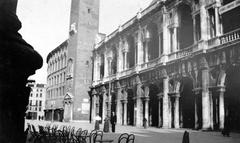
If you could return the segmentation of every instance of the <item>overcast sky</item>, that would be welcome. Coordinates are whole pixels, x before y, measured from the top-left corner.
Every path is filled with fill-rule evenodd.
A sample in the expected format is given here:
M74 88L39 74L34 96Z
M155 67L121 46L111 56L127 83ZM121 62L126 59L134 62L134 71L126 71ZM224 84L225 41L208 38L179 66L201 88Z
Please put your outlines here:
M35 80L40 83L46 83L47 73L47 68L46 60L47 54L59 45L68 38L68 31L70 15L70 8L71 0L18 0L17 14L19 18L22 23L22 28L20 32L25 40L29 43L40 53L44 60L44 65L41 69L37 71L35 75L30 78ZM100 7L99 32L103 33L108 34L115 30L118 26L118 25L122 24L131 18L136 15L140 8L144 9L144 8L148 6L152 0L100 0Z

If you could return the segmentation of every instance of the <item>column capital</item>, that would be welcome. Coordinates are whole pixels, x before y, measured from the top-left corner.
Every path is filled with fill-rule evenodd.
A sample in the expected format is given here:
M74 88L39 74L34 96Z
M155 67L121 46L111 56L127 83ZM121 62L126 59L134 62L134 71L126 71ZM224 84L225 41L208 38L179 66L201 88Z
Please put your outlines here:
M150 97L148 96L146 96L142 99L145 101L149 101L150 99Z
M219 92L225 92L226 90L225 86L217 86L219 87L215 87L217 88L216 91Z
M162 99L163 97L163 93L162 92L157 94L158 100Z
M127 99L124 99L120 101L123 103L128 103Z

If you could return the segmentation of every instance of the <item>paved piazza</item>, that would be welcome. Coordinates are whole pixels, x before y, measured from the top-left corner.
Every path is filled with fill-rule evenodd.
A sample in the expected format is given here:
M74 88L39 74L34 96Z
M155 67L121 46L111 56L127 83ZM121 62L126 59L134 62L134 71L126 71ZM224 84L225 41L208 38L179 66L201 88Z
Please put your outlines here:
M105 133L103 138L114 139L114 143L117 143L117 140L120 134L125 132L130 133L132 133L136 135L135 143L181 143L182 141L182 137L185 130L186 129L162 129L151 127L150 127L146 129L138 127L126 126L116 126L116 133ZM230 133L231 137L223 137L220 132L206 132L191 130L187 130L190 134L190 143L239 143L240 141L240 133ZM42 125L44 126L48 123L60 125L70 125L75 127L76 129L80 127L83 129L86 129L90 131L94 129L94 125L93 123L91 124L87 122L78 122L68 123L56 122L42 121L30 120L26 120L25 125L28 123L32 124L36 126L38 125ZM102 130L104 125L100 125L100 129Z

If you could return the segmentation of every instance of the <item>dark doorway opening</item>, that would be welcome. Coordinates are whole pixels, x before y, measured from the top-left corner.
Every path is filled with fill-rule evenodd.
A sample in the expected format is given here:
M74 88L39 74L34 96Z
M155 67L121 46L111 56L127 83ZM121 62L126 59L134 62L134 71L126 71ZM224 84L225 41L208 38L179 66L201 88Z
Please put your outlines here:
M157 127L159 123L158 124L159 118L159 104L158 106L159 101L157 95L159 92L159 90L157 86L153 84L150 84L149 87L149 94L150 98L149 105L149 111L150 119L149 117L150 122L149 122L150 124L148 125L153 126Z
M236 130L240 130L240 79L240 67L238 66L234 66L236 67L232 67L227 73L226 78L226 92L224 98L225 96L225 126L229 126L230 128L231 129Z
M130 125L134 125L134 106L133 93L132 89L130 89L126 92L128 92L128 96L127 100L128 98L127 109L127 124Z
M181 84L182 82L181 86L180 101L180 110L181 112L180 117L182 121L181 121L183 125L181 126L184 128L194 128L195 124L195 101L192 89L193 89L193 83L191 79L189 78L183 78Z

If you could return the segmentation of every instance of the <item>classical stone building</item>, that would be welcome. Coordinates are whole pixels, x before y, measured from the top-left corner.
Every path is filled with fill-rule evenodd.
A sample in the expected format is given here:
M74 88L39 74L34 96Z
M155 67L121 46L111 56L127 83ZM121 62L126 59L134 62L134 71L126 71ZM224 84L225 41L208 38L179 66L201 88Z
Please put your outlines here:
M239 129L240 125L240 87L240 66L240 39L240 14L239 0L155 0L145 9L137 13L137 15L119 27L99 43L97 43L93 52L93 81L90 98L91 102L91 120L98 114L103 118L110 115L110 111L115 111L117 115L117 124L128 125L142 126L145 117L149 126L168 128L191 128L208 130L209 129L223 129L226 119L232 128Z
M70 21L69 39L62 44L51 52L49 54L47 59L48 67L48 76L46 110L46 115L51 119L53 115L55 120L61 121L84 120L88 120L90 111L89 93L88 92L91 85L92 79L92 59L91 61L93 46L94 48L95 39L98 33L99 17L99 0L72 0L71 6Z
M27 107L26 116L27 119L42 120L44 119L45 100L46 92L46 85L44 84L36 83L35 80L29 80L27 86L31 88L31 90L29 98L29 102Z

